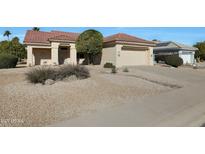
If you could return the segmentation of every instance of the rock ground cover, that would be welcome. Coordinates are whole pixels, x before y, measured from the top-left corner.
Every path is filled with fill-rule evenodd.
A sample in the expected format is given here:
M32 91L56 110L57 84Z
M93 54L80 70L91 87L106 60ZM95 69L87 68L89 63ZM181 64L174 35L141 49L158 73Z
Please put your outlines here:
M27 82L24 75L30 68L17 68L19 69L0 70L1 75L0 78L0 108L1 126L45 126L49 124L69 119L100 110L104 108L108 108L125 103L129 103L129 101L152 95L157 95L164 92L172 90L172 88L147 81L142 79L129 76L124 76L119 73L115 74L106 74L97 68L90 68L91 72L91 77L87 79L81 80L58 81L51 85L33 84ZM139 72L143 77L143 72L139 70ZM160 80L160 76L154 77ZM169 82L174 82L170 80Z

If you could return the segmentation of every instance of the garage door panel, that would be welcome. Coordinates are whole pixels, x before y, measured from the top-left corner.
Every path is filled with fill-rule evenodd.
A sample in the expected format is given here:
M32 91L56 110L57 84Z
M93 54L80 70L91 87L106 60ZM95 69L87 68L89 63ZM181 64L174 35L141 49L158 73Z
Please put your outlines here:
M51 49L45 49L41 48L43 49L39 48L41 49L37 48L35 48L34 47L33 52L35 59L35 65L40 65L44 62L42 61L47 61L51 60Z
M130 66L139 65L146 65L147 63L147 55L146 51L140 51L126 50L122 50L121 53L120 57L121 61L121 64L124 65Z
M189 54L181 54L180 56L183 60L183 62L184 64L189 63L191 63L191 55Z

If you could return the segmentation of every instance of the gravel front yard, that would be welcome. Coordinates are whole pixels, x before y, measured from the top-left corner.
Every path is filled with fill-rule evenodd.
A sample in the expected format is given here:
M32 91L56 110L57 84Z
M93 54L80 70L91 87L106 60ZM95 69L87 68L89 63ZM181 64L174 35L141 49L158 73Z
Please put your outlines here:
M129 103L130 100L134 100L151 95L154 95L171 90L172 88L130 76L126 76L126 73L118 74L113 74L103 73L94 69L91 69L91 78L69 82L60 81L52 85L44 85L38 84L34 85L25 81L24 73L29 69L27 68L17 68L19 69L0 70L0 115L1 119L0 124L2 126L45 126L57 122L84 115L104 108L113 107L125 103Z

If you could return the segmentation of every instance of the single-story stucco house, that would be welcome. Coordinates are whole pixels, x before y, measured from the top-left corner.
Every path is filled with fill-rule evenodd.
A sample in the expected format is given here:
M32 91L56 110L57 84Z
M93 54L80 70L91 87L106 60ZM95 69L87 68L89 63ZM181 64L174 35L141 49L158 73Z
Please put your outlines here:
M52 65L69 64L73 64L82 63L82 58L77 52L75 47L75 43L80 33L74 33L58 31L45 32L41 31L36 31L28 30L25 36L24 43L27 47L27 66L40 65ZM103 65L108 62L113 63L117 67L139 65L153 65L153 48L156 44L154 42L145 40L140 38L122 33L121 33L110 36L106 37L105 36L104 41L103 48L101 56L100 64Z
M194 56L195 52L195 51L199 50L197 48L190 46L175 42L169 41L165 42L161 42L157 43L153 50L153 52L155 56L166 55L171 55L175 54L182 58L183 59L183 63L186 64L194 64L195 60Z

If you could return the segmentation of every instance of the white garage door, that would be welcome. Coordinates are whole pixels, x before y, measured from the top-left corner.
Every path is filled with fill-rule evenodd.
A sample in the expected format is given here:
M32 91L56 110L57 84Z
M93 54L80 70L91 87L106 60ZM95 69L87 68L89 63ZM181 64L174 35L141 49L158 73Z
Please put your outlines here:
M183 60L184 65L185 64L188 63L192 63L192 58L191 60L192 56L192 55L188 53L187 54L185 53L181 54L180 56Z
M122 66L127 66L142 65L146 65L147 63L147 54L146 52L148 51L144 50L140 51L132 50L122 50L121 53L120 58L120 62Z

